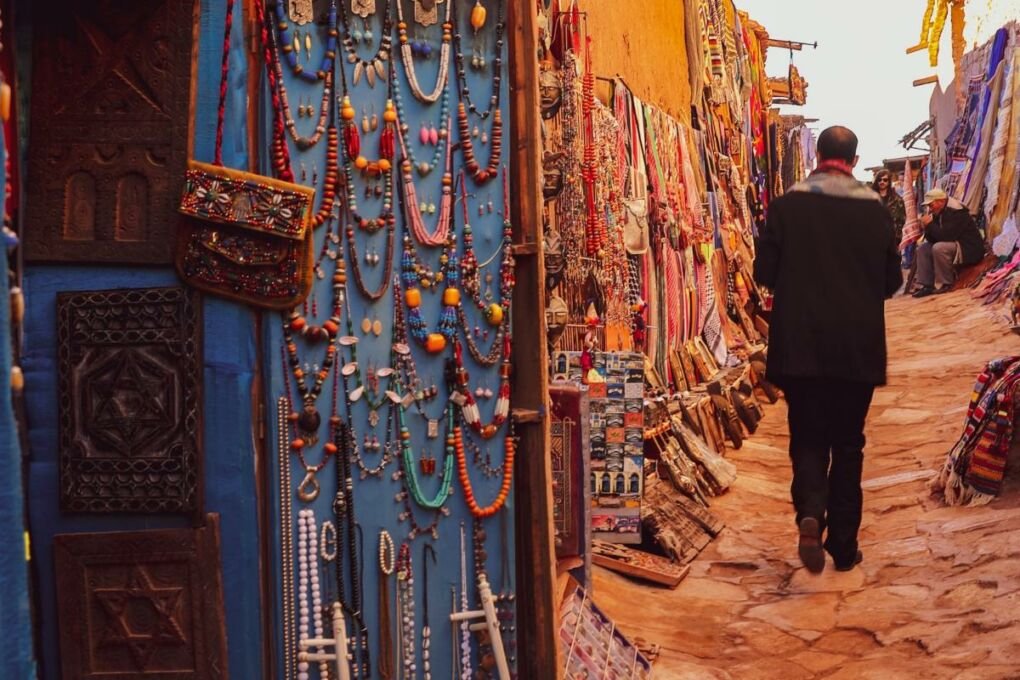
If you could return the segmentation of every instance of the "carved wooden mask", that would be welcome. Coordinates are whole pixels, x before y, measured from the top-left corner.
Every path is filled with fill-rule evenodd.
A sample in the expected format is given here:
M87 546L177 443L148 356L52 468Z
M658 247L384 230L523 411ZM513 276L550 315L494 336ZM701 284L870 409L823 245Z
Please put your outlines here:
M204 528L58 535L53 539L58 602L62 677L66 680L97 680L118 677L139 679L152 678L207 680L228 678L218 515L208 515Z
M188 153L194 0L96 0L88 2L53 0L33 6L33 64L27 222L25 233L25 256L28 261L163 264L172 263L177 201Z
M197 294L183 287L59 293L58 316L60 425L60 504L65 512L123 512L144 513L201 512L202 358L200 306Z

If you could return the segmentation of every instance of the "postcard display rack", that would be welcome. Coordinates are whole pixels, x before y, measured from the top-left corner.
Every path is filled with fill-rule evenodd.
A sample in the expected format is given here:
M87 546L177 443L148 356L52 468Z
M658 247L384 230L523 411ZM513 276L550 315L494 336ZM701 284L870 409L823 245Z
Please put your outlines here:
M552 383L571 383L580 386L586 395L587 414L582 441L586 442L582 449L590 457L587 483L591 501L590 525L592 538L616 543L637 544L641 542L641 502L643 487L644 439L644 357L641 353L619 352L593 352L593 365L586 380L582 380L582 352L554 352Z
M515 442L509 418L510 318L513 280L505 135L509 135L505 0L289 0L280 5L266 0L266 137L286 139L294 181L315 187L315 284L308 301L295 310L266 316L266 360L271 422L276 626L280 678L350 678L515 677L514 540L511 476ZM279 174L281 143L265 142L274 151L261 170ZM337 650L350 656L347 665L333 660Z

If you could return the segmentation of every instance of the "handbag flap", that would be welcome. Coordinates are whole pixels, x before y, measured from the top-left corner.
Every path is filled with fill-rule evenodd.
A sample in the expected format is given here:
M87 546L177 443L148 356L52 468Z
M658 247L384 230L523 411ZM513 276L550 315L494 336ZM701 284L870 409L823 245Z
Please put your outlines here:
M310 223L314 189L272 178L196 161L189 161L179 210L182 214L201 219L245 228L271 235L297 240L303 239Z

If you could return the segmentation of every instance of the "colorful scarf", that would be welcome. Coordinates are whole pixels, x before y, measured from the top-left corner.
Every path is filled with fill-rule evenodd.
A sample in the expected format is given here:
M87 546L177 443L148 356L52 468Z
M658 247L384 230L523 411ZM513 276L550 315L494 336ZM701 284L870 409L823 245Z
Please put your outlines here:
M903 229L902 239L899 245L899 250L903 251L907 246L919 239L922 232L917 206L917 202L910 159L906 159L902 181L903 185L903 200L906 219Z
M1020 356L1008 356L991 361L979 375L970 399L962 435L950 451L939 475L932 483L933 491L942 493L948 505L983 505L991 502L1000 491L1013 432L1014 398L1020 383Z

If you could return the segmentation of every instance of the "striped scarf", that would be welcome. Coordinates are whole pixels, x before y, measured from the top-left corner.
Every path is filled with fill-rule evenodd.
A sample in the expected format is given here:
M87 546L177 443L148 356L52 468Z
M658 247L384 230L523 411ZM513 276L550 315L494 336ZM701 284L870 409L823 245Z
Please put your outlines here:
M1014 415L1014 398L1020 385L1020 356L1009 356L990 361L978 377L972 393L965 420L963 433L949 453L940 473L932 484L933 491L942 492L948 505L982 505L991 502L1000 490L1005 470L1006 459L1012 442Z

